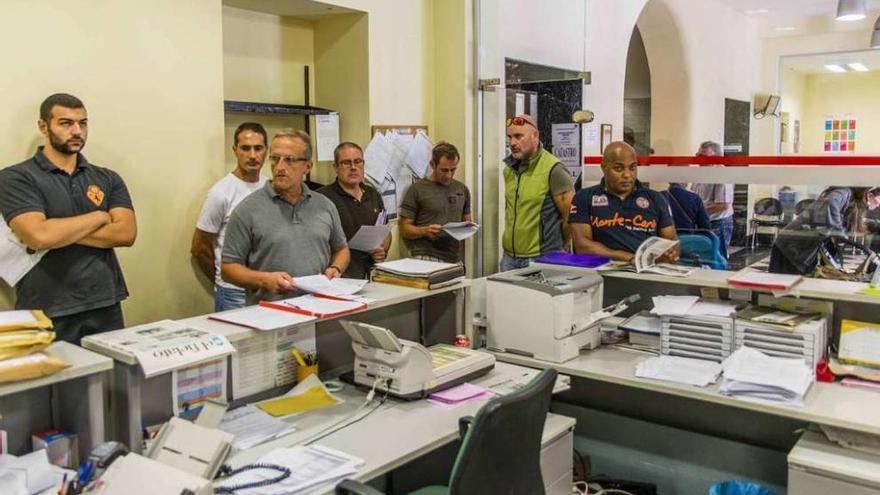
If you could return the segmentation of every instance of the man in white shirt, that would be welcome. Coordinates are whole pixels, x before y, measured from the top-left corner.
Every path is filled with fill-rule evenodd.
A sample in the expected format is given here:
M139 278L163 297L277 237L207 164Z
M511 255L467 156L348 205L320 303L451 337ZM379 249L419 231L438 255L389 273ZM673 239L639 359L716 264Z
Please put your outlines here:
M693 191L699 195L703 201L710 220L711 230L719 237L721 253L726 259L728 255L727 250L730 244L733 232L733 214L734 188L733 184L693 184ZM700 146L696 156L722 156L721 146L715 141L705 141Z
M220 262L225 236L226 228L233 210L240 201L253 192L262 188L268 179L260 174L267 154L267 133L261 124L247 122L240 125L235 131L233 150L237 159L237 168L215 184L209 191L198 219L192 242L191 253L201 270L215 285L215 312L243 307L245 303L245 290L222 280L220 273Z

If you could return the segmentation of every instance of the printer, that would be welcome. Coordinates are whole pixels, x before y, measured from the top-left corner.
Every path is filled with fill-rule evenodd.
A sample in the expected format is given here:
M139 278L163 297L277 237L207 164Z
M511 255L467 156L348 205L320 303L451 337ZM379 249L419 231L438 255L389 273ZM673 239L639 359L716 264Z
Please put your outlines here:
M489 347L559 363L576 357L582 348L596 349L600 343L599 321L612 314L602 311L603 289L601 276L594 272L546 267L528 267L489 276L486 283L487 313L488 322L487 343Z
M490 353L444 344L438 344L427 348L417 343L397 338L389 329L360 322L342 320L341 324L352 340L352 347L355 355L354 368L354 383L361 386L370 387L398 398L407 399L421 399L434 392L455 386L487 373L494 368L495 357Z

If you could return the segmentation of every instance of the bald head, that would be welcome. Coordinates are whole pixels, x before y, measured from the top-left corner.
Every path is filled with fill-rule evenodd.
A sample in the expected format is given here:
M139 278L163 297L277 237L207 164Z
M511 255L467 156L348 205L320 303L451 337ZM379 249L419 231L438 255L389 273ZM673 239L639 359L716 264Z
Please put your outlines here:
M606 187L611 193L624 198L634 191L637 177L637 166L636 153L633 147L622 141L616 141L611 143L605 148L603 156L602 167Z

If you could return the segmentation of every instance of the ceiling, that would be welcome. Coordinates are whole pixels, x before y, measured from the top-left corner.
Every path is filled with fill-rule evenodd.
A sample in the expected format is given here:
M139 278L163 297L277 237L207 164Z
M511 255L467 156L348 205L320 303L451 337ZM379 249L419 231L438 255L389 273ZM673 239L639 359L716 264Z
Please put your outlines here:
M801 56L791 56L782 58L782 64L784 69L807 74L830 74L832 73L823 66L829 63L836 63L844 65L848 62L860 62L867 66L871 71L875 71L880 70L880 50L866 50L864 51L830 54L825 54ZM856 73L849 69L847 73Z
M828 32L863 30L870 31L880 14L880 0L866 0L867 17L861 21L841 22L835 20L838 0L717 0L757 21L761 37L795 36Z

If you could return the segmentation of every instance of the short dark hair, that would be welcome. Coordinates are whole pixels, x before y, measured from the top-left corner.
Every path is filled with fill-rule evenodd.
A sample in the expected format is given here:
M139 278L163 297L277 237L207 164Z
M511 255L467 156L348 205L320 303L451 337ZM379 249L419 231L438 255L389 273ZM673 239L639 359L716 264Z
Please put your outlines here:
M259 134L263 137L264 145L268 145L268 140L267 133L265 129L260 123L252 122L244 122L237 127L234 134L234 146L238 145L239 136L242 132L247 131L251 131L255 133Z
M357 144L353 142L346 141L339 144L334 150L334 163L338 163L338 155L345 149L351 148L359 150L363 156L363 151L361 147Z
M72 95L64 93L55 93L46 98L40 105L39 115L41 120L48 123L51 118L51 111L56 106L72 109L76 109L85 108L83 102L78 98Z
M439 142L432 150L431 164L438 165L441 159L445 158L450 160L459 161L460 157L458 150L454 145L444 142Z

